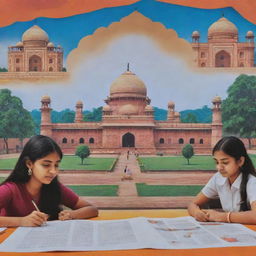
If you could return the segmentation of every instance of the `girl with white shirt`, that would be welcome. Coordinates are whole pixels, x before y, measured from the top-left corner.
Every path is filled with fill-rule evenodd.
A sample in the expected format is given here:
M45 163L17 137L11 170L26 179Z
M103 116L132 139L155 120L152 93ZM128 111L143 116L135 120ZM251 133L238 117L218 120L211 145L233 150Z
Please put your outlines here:
M217 171L202 190L188 206L188 210L189 214L199 221L211 221L248 224L256 224L256 172L252 162L246 151L244 144L241 140L233 136L223 138L217 143L213 149L213 159L215 159ZM212 199L220 198L221 205L223 211L200 209L203 205L211 200Z

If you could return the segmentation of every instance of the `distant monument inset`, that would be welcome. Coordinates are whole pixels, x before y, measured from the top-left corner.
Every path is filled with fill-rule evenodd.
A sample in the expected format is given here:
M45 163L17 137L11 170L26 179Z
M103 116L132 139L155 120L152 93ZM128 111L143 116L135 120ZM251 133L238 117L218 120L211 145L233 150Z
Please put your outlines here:
M8 47L8 72L0 73L0 81L4 79L9 80L14 80L16 79L21 80L31 80L48 78L53 79L51 78L57 79L67 77L67 73L63 71L63 49L60 45L56 46L51 42L50 42L48 34L41 28L37 25L34 25L23 33L22 40L16 43L16 45Z
M204 43L200 43L200 34L197 30L192 33L192 47L195 54L195 59L194 59L196 66L200 67L217 68L249 68L254 67L254 35L252 31L248 31L245 37L247 42L238 42L238 30L236 26L225 17L221 17L218 21L214 22L208 29L208 42Z

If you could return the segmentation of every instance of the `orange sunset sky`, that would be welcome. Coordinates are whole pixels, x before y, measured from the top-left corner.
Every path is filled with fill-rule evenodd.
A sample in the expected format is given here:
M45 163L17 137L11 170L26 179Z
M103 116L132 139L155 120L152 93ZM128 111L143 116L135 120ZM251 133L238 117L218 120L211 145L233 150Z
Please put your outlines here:
M108 7L114 7L133 4L139 0L35 0L0 0L0 7L1 13L0 26L3 27L11 24L17 21L27 21L39 17L59 18L89 12ZM157 0L159 1L173 4L206 9L214 9L228 7L233 7L237 11L245 18L256 25L256 0L183 0Z

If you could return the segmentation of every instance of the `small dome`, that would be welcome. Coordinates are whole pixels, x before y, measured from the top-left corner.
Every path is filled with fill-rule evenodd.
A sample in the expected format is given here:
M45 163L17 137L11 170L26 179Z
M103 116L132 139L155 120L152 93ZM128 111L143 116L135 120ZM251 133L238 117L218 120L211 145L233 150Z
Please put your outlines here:
M54 44L51 42L50 41L47 45L47 47L54 47Z
M216 96L212 99L212 103L221 103L222 101L220 96Z
M33 26L24 32L22 37L22 41L44 41L48 42L49 40L48 34L42 29L39 26L35 25Z
M43 96L42 95L41 102L50 103L51 101L50 97L47 95Z
M192 36L193 37L200 37L200 33L197 31L193 31Z
M153 107L150 105L146 105L145 110L145 111L150 112L154 111Z
M23 43L20 41L18 42L17 42L16 46L19 47L23 47Z
M180 117L180 113L179 112L175 112L174 116L175 114L175 117Z
M83 107L83 102L81 101L77 101L76 106L77 107Z
M105 105L105 107L104 105L102 110L105 111L111 111L111 107L109 105Z
M217 21L212 24L208 29L208 35L212 35L220 33L225 33L238 35L238 30L236 26L234 24L224 17L222 17Z
M129 71L127 71L124 73L115 80L112 84L110 90L110 95L113 96L117 95L120 96L124 94L134 94L142 96L146 96L147 92L147 90L145 84L133 73Z
M168 108L174 108L175 107L175 103L173 101L169 101L168 104Z
M254 33L252 31L248 31L246 35L246 37L254 37Z
M127 115L138 114L138 110L136 106L131 104L127 104L122 106L119 108L119 113L125 115Z

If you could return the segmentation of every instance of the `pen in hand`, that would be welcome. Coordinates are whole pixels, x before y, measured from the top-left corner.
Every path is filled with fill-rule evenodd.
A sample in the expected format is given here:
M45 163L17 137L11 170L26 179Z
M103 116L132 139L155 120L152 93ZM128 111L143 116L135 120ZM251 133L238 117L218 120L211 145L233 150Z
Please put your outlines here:
M38 207L34 201L35 200L32 200L32 204L33 204L37 212L38 210L40 213L40 211ZM45 222L41 225L46 225L46 222Z
M38 207L34 201L32 199L32 203L37 211L40 211Z

